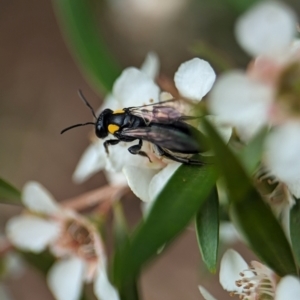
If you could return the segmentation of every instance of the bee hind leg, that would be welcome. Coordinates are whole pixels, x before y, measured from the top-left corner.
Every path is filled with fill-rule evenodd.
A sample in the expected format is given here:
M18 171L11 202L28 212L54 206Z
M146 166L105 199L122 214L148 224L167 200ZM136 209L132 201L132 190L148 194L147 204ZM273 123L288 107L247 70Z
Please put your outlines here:
M205 165L205 163L199 160L193 159L177 156L168 152L164 151L161 147L158 147L159 153L160 155L172 160L185 164L192 165L196 165L201 166Z
M142 145L142 141L140 138L139 143L140 144L134 145L128 148L128 150L131 154L135 155L139 154L138 155L144 156L142 157L147 157L149 160L149 162L152 162L150 158L149 157L146 152L142 151L141 152Z

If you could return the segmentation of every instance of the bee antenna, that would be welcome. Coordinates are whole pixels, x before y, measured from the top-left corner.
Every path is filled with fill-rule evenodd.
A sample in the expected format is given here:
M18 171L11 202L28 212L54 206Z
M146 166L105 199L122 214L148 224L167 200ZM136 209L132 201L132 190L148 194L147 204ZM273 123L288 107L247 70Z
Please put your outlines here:
M92 122L89 122L81 124L76 124L68 127L64 129L59 133L62 134L67 131L73 128L87 125L94 125L96 124Z
M79 96L86 105L91 111L96 120L97 120L97 117L93 108L89 103L83 94L81 88L80 90L79 88L78 93Z

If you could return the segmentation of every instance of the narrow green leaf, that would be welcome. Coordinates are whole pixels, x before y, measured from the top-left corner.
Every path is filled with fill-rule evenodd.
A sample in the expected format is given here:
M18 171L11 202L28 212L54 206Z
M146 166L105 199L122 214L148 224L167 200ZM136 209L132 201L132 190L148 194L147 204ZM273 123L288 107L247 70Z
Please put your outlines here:
M295 256L298 263L298 266L300 266L300 240L299 236L300 220L300 207L299 198L298 200L297 198L296 203L291 210L290 215L290 232L293 250Z
M217 189L215 187L205 202L200 208L196 216L196 230L198 243L202 258L206 266L211 273L216 273L219 241L219 206Z
M22 204L21 201L21 193L14 187L9 183L1 178L0 179L0 203L13 204Z
M267 127L263 127L260 131L243 149L238 155L240 158L244 167L249 175L253 174L253 173L259 164L260 163L263 152L264 141L267 135L268 131L269 131Z
M61 27L71 51L79 63L85 74L96 89L96 90L101 92L106 91L110 91L116 78L120 75L120 70L108 50L105 43L100 34L96 21L95 10L92 6L92 1L84 0L53 0L56 11Z
M114 221L113 228L115 244L115 251L118 251L123 248L129 246L129 230L128 226L123 210L121 202L116 202L113 207L114 217ZM139 296L137 280L138 275L128 280L125 286L122 286L119 290L119 294L122 300L139 300Z
M259 257L271 268L279 275L282 276L289 274L296 274L298 272L290 245L281 227L270 209L253 186L251 180L248 176L240 163L231 150L226 145L216 131L207 121L203 120L213 149L215 154L215 162L221 173L224 177L224 181L227 187L230 201L232 215L235 221L247 239L250 245Z
M139 271L143 264L150 260L164 244L168 243L173 239L184 229L208 196L215 182L215 173L211 165L201 167L182 165L174 174L156 200L147 218L139 227L134 234L130 244L115 255L113 274L114 282L119 286L124 285L131 276L135 276Z
M124 244L128 243L129 241L129 230L128 225L126 220L121 202L118 201L114 203L113 209L114 217L113 228L115 247L116 249L120 248Z

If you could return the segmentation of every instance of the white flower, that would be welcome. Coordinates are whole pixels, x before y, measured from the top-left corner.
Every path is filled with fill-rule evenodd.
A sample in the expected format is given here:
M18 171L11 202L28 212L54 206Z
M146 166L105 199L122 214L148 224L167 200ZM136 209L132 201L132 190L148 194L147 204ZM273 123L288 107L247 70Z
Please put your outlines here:
M103 148L103 141L99 140L89 147L79 164L75 172L74 176L77 181L81 181L87 178L91 174L103 168L112 172L110 177L114 177L113 173L123 171L126 177L128 184L134 193L144 201L148 202L153 200L158 195L162 188L181 164L164 158L156 154L152 144L144 141L142 150L150 157L151 163L147 158L129 153L128 148L138 142L126 143L122 142L109 148L109 154L107 157ZM170 94L162 93L160 95L160 90L143 66L141 71L134 68L127 68L116 81L113 87L112 95L109 99L112 109L121 109L125 107L138 106L158 102L161 100L173 99ZM200 101L205 94L209 91L215 79L215 73L209 64L205 61L198 58L194 58L180 66L174 77L175 84L180 94L184 97L189 98L195 101ZM186 103L182 108L184 112L188 111L190 108ZM151 76L157 73L152 70ZM96 159L98 163L93 165ZM99 162L101 155L101 164Z
M236 27L237 39L244 49L254 56L258 55L250 65L247 73L240 71L231 71L222 75L215 85L208 104L211 111L225 121L236 127L240 135L243 140L249 140L263 125L276 124L280 123L283 118L289 118L291 114L291 104L290 95L286 95L286 81L299 78L299 56L300 48L299 43L293 43L296 32L296 18L294 13L285 4L274 1L265 1L259 3L239 18ZM288 110L283 114L279 111L283 109ZM291 93L296 92L296 89Z
M237 71L231 71L222 75L213 87L208 103L209 109L222 120L235 127L237 132L242 140L247 142L264 126L273 127L272 133L267 138L264 161L267 168L280 180L288 186L290 190L296 197L300 196L300 159L298 154L300 150L300 139L298 134L300 126L300 93L299 89L300 81L300 42L294 40L297 20L293 11L284 4L276 1L265 1L257 4L250 10L240 17L236 25L236 35L239 43L250 55L258 55L250 64L247 72Z
M269 136L266 142L266 152L265 154L266 162L271 172L280 180L286 183L292 193L298 198L300 197L300 155L299 157L300 149L300 122L287 122L287 123L274 129Z
M273 300L295 300L300 299L300 282L298 278L289 275L282 278L278 277L272 270L260 263L255 261L252 262L250 268L243 259L236 251L229 249L225 253L221 261L220 272L220 283L225 290L229 291L231 295L235 295L239 296L239 299L246 300L266 299ZM216 300L209 292L202 287L199 287L202 296L207 300Z
M288 6L281 2L277 1L261 1L250 9L238 19L235 29L236 37L239 43L243 48L247 52L252 56L263 54L268 54L273 55L282 51L285 51L296 34L296 28L297 18L295 14Z
M101 281L103 271L106 266L106 259L101 240L96 228L88 221L73 211L65 208L56 203L52 196L42 186L36 182L30 182L25 185L22 195L22 200L28 211L18 216L11 218L6 225L6 230L7 236L14 246L23 250L39 253L47 248L51 251L53 255L59 258L50 269L48 275L48 285L57 300L76 300L80 297L82 286L84 282ZM105 293L102 293L100 298L99 290L95 288L95 293L98 298L102 300L115 300L119 299L116 291L114 297L105 297ZM104 285L109 285L106 289L114 289L106 278Z

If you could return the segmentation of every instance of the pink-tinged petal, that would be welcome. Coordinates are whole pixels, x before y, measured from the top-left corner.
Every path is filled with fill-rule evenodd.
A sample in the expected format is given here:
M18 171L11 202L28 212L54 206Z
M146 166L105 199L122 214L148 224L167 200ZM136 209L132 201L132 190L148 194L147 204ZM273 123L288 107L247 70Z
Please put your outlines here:
M60 229L57 223L50 221L45 220L35 216L25 215L11 218L6 225L6 234L9 239L15 246L24 250L28 250L34 252L40 252L43 250L52 242L57 238L60 232Z
M99 265L98 270L94 284L94 292L96 296L99 300L118 300L120 299L117 291L115 287L109 282L106 270L104 266L100 266Z
M222 122L234 125L243 129L243 133L246 135L246 139L252 137L262 126L268 122L268 113L270 105L272 102L272 89L269 87L257 81L251 79L241 72L237 71L233 71L220 76L210 94L208 105L209 108L212 113L219 117Z
M230 249L225 252L225 253L222 258L220 266L219 280L223 288L228 291L240 291L241 288L237 288L236 281L240 279L240 272L242 272L248 269L248 265L240 255L239 253L231 249Z
M278 1L265 1L258 4L249 10L238 19L235 30L237 40L243 49L249 54L253 56L261 54L274 54L279 53L287 49L296 34L296 29L297 19L295 13L287 6L283 3Z
M182 64L181 64L174 77L175 84L180 94L185 97L192 100L196 100L200 101L210 90L215 80L216 76L214 71L208 62L199 58L195 58Z
M85 151L81 157L77 165L72 178L73 178L74 182L78 183L82 183L96 173L103 169L104 169L106 162L106 154L104 149L103 142L99 140L91 144Z
M124 175L126 176L128 184L131 189L135 195L143 201L147 202L150 201L149 194L149 186L152 179L155 175L157 172L157 170L149 169L145 168L141 168L133 166L125 166L123 169Z
M149 187L149 195L150 199L148 200L152 201L156 198L166 184L175 172L181 165L181 163L174 162L170 162L169 164L155 175L151 181Z
M140 70L150 78L154 80L158 76L160 65L159 59L156 53L152 52L149 52L146 57L146 58L141 67Z
M34 212L46 214L50 215L52 214L54 215L60 213L61 210L59 206L56 202L53 197L42 185L37 182L32 181L25 184L25 185L22 192L22 200L25 206L29 209Z
M81 294L84 272L84 262L78 258L73 257L56 262L54 265L53 265L48 274L47 280L49 288L57 300L78 300Z
M141 106L147 104L154 102L158 102L159 98L159 88L154 82L154 81L141 71L135 68L128 68L123 71L121 75L115 82L113 88L113 95L121 102L123 107Z
M275 300L296 300L300 299L300 283L299 279L293 276L285 276L285 277L281 279L277 287L275 296Z
M201 294L205 300L218 300L212 296L203 286L198 286L199 290Z
M300 134L299 136L300 128L300 122L289 122L275 129L267 138L265 147L266 153L266 161L267 165L271 172L288 185L291 183L291 185L295 185L300 182Z

